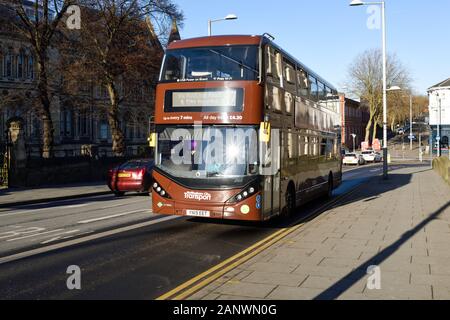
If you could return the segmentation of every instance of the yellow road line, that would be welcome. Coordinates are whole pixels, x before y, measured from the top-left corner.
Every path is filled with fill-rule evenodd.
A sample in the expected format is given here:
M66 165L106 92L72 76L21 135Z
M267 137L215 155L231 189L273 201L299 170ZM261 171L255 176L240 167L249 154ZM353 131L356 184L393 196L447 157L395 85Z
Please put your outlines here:
M281 229L246 249L231 257L182 284L168 292L155 299L158 300L164 300L168 299L175 300L181 300L188 297L235 268L247 261L261 252L279 241L286 236L302 227L307 222L299 223L315 217L327 209L356 191L360 185L356 185L353 189L318 208L309 215L295 222L293 226Z
M231 257L193 278L170 291L155 299L157 300L164 300L176 294L186 288L217 270L223 267L258 247L286 230L285 228L277 231L266 238L256 243L250 247Z
M201 289L205 287L212 282L216 280L228 272L232 270L250 259L260 253L280 240L292 232L294 230L286 229L282 229L283 231L279 235L263 245L241 258L227 266L222 269L209 277L200 282L194 286L177 295L172 298L172 300L181 300L186 298L190 296Z

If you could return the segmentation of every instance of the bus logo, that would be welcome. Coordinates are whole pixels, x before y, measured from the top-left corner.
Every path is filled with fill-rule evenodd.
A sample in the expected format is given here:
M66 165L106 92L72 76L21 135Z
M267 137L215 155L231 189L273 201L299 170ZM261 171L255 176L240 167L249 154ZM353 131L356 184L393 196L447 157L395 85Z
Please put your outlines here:
M184 192L184 195L185 199L197 200L200 201L204 200L208 201L211 200L211 194L207 192L200 192L186 191L188 192Z

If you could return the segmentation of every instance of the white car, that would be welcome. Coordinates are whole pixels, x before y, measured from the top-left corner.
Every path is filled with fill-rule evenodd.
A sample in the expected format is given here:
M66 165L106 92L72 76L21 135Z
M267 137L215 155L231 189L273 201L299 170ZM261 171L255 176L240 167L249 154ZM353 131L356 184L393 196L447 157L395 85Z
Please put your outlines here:
M343 158L343 165L361 165L365 163L365 161L363 157L359 154L353 153L347 153Z
M373 151L367 150L368 151L363 151L362 154L363 157L366 162L377 162L381 161L381 155L378 153Z
M372 151L363 151L362 154L363 157L366 162L374 162L375 160L375 153Z

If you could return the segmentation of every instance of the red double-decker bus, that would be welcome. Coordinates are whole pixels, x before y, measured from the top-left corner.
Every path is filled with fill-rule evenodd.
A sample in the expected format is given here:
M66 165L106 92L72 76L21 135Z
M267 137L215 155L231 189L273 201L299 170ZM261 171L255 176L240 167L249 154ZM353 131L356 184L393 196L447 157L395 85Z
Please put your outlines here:
M164 58L156 93L155 120L155 167L153 173L153 213L162 214L227 219L261 221L280 214L291 214L298 205L322 195L331 195L332 190L341 183L341 168L339 134L338 96L335 88L275 44L271 36L266 34L261 36L213 36L176 41L169 45Z

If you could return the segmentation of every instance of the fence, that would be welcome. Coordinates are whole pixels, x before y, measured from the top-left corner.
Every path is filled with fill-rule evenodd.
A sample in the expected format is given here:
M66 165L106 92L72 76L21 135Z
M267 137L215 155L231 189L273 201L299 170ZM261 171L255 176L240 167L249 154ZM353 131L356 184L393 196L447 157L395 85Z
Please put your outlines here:
M0 187L8 187L9 185L9 163L7 155L7 144L0 144Z
M12 187L31 187L45 185L72 183L92 182L106 180L109 169L131 159L152 157L150 148L146 147L139 148L132 152L127 152L124 156L120 157L114 156L110 149L106 147L89 148L84 145L74 148L69 148L55 147L53 158L43 158L41 150L38 146L33 146L27 145L27 156L26 167L22 169L13 171L15 179L9 181L14 182Z

